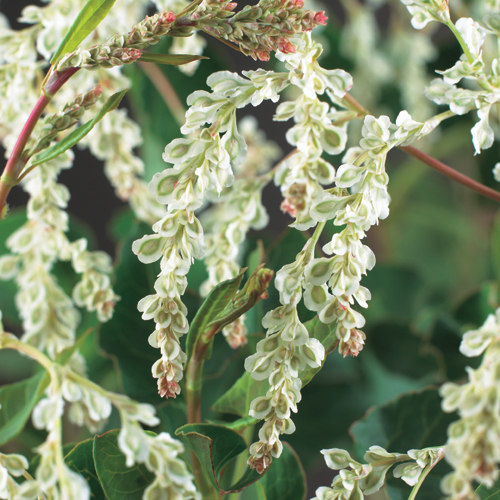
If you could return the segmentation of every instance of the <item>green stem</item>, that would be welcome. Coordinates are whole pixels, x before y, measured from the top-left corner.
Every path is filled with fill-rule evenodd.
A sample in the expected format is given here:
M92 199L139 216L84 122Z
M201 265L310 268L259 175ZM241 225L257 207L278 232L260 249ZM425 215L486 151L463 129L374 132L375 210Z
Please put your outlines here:
M417 494L423 482L433 467L432 463L429 463L422 472L418 480L418 481L413 488L409 497L408 496L408 500L415 500Z
M19 340L13 334L5 333L0 336L0 349L9 349L16 350L25 354L39 363L44 368L49 372L54 363L53 361L49 359L46 355L36 348Z
M474 59L471 54L467 46L460 33L455 26L451 20L449 20L449 21L445 23L453 33L460 44L463 51L466 56L469 63L470 64L474 63Z
M188 363L186 371L186 388L185 388L187 404L187 421L191 424L201 422L201 399L203 379L203 368L206 355L210 344L200 341L196 346L192 356ZM193 471L198 489L201 492L203 500L215 499L219 497L209 481L195 453L191 450L191 459Z

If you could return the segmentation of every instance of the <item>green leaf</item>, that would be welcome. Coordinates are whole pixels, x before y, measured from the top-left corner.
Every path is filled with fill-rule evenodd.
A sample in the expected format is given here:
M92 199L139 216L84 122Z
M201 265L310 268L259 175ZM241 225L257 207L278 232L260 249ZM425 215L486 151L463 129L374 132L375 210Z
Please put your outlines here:
M73 24L50 61L54 66L64 54L72 52L77 49L80 44L100 23L107 15L116 0L89 0L80 12Z
M483 483L476 489L476 493L481 500L500 500L500 478L491 488L487 488Z
M455 414L446 414L441 409L441 399L436 388L427 388L418 392L408 393L382 405L372 408L364 418L354 423L350 430L355 442L356 456L361 459L370 446L378 445L390 452L406 453L409 449L421 449L432 446L444 445L447 439L447 430L449 425L458 418ZM441 493L439 484L442 477L450 468L442 461L433 470L429 477L425 480L421 489L421 498L441 498ZM401 480L391 481L390 486L405 492L410 490ZM404 493L402 498L407 498L408 494Z
M15 438L22 431L31 414L34 407L43 394L50 381L48 374L43 371L23 381L7 385L0 388L0 402L1 406L0 417L0 446Z
M176 430L176 435L182 440L185 445L195 453L206 475L209 479L212 485L224 493L239 491L257 480L261 477L254 469L247 469L243 477L235 485L224 489L220 486L224 467L235 457L247 449L247 444L241 435L234 431L224 426L209 424L188 424Z
M112 95L94 118L79 127L52 146L41 153L35 156L30 166L36 166L46 162L55 158L74 146L86 136L92 129L105 115L107 113L117 108L128 89L126 89Z
M202 59L210 59L207 57L198 55L180 54L167 54L147 53L143 53L139 59L140 61L154 63L159 64L174 65L178 66Z
M226 393L215 402L212 406L212 410L218 412L235 414L241 417L246 417L250 408L250 404L254 399L265 395L269 387L267 379L259 381L253 379L249 373L245 372ZM333 351L337 343L337 339L335 333L336 324L325 325L320 322L318 317L315 318L305 323L310 338L316 338L322 343L325 348L325 356ZM321 369L306 367L300 374L303 385L308 384L311 380Z
M136 464L131 467L127 467L125 457L120 450L117 441L120 430L112 430L100 436L95 436L93 442L93 454L96 472L104 493L108 500L141 500L143 492L148 485L154 480L154 474L147 470L145 466Z
M259 482L263 486L267 500L305 500L307 491L305 473L298 457L296 453L288 443L283 443L283 453L279 459L274 459L268 472L263 476Z
M87 482L91 490L91 498L94 500L107 500L98 478L94 463L93 454L93 439L88 439L75 445L65 457L66 464L74 471L82 475Z
M210 322L214 321L219 314L223 311L226 306L231 300L237 291L241 283L245 271L241 271L236 277L225 281L213 288L199 309L190 327L186 342L186 354L189 361L193 353L194 349Z

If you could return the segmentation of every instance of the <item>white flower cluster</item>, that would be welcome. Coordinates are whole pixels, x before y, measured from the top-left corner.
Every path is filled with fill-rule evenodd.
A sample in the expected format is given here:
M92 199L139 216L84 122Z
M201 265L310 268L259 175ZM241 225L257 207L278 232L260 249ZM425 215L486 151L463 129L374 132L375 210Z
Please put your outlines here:
M0 452L0 499L11 500L33 500L37 497L38 491L38 485L33 481L26 481L20 484L14 479L23 476L28 468L28 461L24 456L16 454L5 455Z
M380 446L371 446L363 458L368 463L362 464L352 459L347 451L335 448L321 451L329 468L340 472L333 480L331 487L321 487L316 490L316 496L311 500L363 500L364 495L371 495L379 490L384 485L387 472L394 465L398 463L393 472L394 477L400 478L411 486L415 485L426 467L432 468L444 455L444 450L440 448L428 448L421 450L411 450L406 454L390 453Z
M438 21L446 23L450 20L450 16L448 4L448 0L401 0L402 3L407 6L408 11L412 14L412 18L411 23L415 29L422 29L431 21Z
M64 234L68 229L68 217L65 211L69 197L67 189L56 181L60 170L71 166L72 154L66 153L32 170L23 182L24 188L30 195L27 212L28 221L8 238L7 246L13 254L0 257L0 279L15 279L18 286L16 302L22 318L24 331L23 340L49 353L51 357L74 343L76 328L79 322L79 314L74 304L97 312L100 321L107 321L111 317L117 297L111 289L109 274L112 270L111 258L103 252L90 252L86 249L87 243L84 238L71 243ZM71 261L73 267L82 277L73 290L73 302L58 285L52 269L56 261Z
M456 29L461 36L468 50L452 68L442 72L443 79L434 79L427 91L427 96L438 104L448 105L451 111L460 115L465 114L476 108L479 120L471 130L474 146L477 153L492 146L494 139L494 133L489 123L490 112L493 106L500 101L500 58L494 58L491 64L491 73L487 75L482 56L482 48L488 31L470 18L460 18L455 25ZM478 89L460 88L455 85L463 79L475 81Z
M259 441L251 445L250 452L249 465L261 473L269 467L273 457L277 458L281 455L283 447L279 436L284 433L289 434L294 433L295 427L290 417L292 411L297 412L297 404L301 399L301 380L298 373L308 365L313 368L319 367L325 355L323 346L318 340L309 338L308 331L298 317L297 306L301 299L304 282L304 269L311 259L315 241L310 240L298 255L294 263L284 266L276 275L275 285L280 293L280 301L283 305L267 313L263 320L263 326L267 329L266 338L257 343L257 352L245 360L245 369L257 380L269 380L270 386L266 396L253 399L249 415L258 419L266 419L259 433Z
M308 338L307 330L298 318L296 307L303 294L306 307L318 313L320 321L327 324L337 322L336 333L339 340L339 351L343 354L356 356L363 347L365 336L360 329L365 323L363 316L353 308L354 300L365 308L371 292L360 285L361 276L375 264L373 252L361 242L366 230L388 215L389 196L387 192L388 177L385 171L386 155L392 147L407 144L431 131L440 119L422 123L415 122L407 112L402 112L394 126L386 116L365 118L360 147L349 150L344 158L345 162L337 171L320 157L324 150L335 155L344 150L346 139L345 123L357 115L351 111L337 111L318 99L317 95L326 92L332 101L343 107L348 107L340 101L352 84L351 76L340 70L325 70L316 62L322 48L307 35L295 43L298 51L294 54L278 54L278 58L286 62L290 81L304 92L296 101L279 105L276 119L285 120L293 117L296 123L287 134L287 140L299 150L276 169L275 182L281 186L285 197L284 209L296 217L295 226L302 231L320 223L314 236L292 264L287 265L277 273L276 286L280 293L281 306L265 316L263 323L268 330L266 338L257 345L257 353L246 360L245 367L256 380L269 379L270 387L266 396L252 401L250 415L267 420L259 433L259 441L251 446L249 463L260 471L267 468L273 457L278 457L281 452L280 434L294 432L289 411L297 411L296 405L300 398L301 383L298 373L307 365L319 367L325 355L320 343ZM336 226L347 226L322 248L330 258L314 258L314 246L327 220L333 220ZM321 185L336 182L336 187L326 191Z
M118 437L118 447L125 456L127 466L144 463L148 469L156 475L155 480L144 490L143 499L148 500L165 495L169 498L196 499L200 498L193 483L193 478L185 464L178 456L184 451L181 443L171 438L168 433L162 433L157 436L148 435L138 423L156 427L159 422L153 406L136 402L125 396L105 391L68 367L53 363L50 368L51 383L46 391L47 397L43 399L35 406L32 416L34 427L48 431L47 440L36 449L40 457L40 463L36 471L36 481L29 483L30 493L35 489L36 494L44 494L49 498L71 498L85 500L90 499L90 488L82 476L70 470L63 462L61 443L61 420L66 402L71 404L69 415L70 420L77 425L86 425L91 431L95 431L102 426L110 415L112 404L118 409L123 424Z
M239 122L239 130L247 145L248 152L245 161L239 165L234 165L235 181L231 187L224 190L218 198L210 198L214 205L202 214L201 221L206 233L205 239L207 247L204 261L210 275L200 288L201 296L206 296L214 286L237 275L240 268L237 261L239 250L250 228L257 230L264 228L268 222L268 215L261 201L262 191L271 179L268 172L272 162L278 158L280 151L273 141L266 141L265 135L257 127L257 120L248 115ZM236 348L246 344L246 331L244 314L222 330L230 346Z
M442 386L440 393L443 398L442 407L445 412L458 411L460 419L450 425L448 429L448 440L446 446L446 458L455 470L444 478L441 486L444 493L453 499L475 499L473 480L479 481L489 487L499 478L500 448L500 418L498 410L500 406L500 308L496 313L489 315L485 323L477 330L467 332L463 337L460 350L465 356L474 357L485 353L481 364L477 369L467 368L469 382L462 385L447 383Z

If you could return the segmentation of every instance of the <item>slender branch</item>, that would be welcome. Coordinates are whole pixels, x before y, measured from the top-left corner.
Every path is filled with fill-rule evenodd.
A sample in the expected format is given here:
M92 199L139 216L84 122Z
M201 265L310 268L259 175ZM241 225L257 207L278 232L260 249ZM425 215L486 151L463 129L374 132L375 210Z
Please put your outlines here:
M0 219L4 214L4 209L7 197L12 187L18 184L19 180L18 178L26 163L26 159L23 156L26 145L35 127L43 112L53 97L57 92L80 68L70 67L60 73L54 72L46 79L46 85L42 90L42 94L29 116L17 140L0 179Z
M455 170L441 162L412 146L399 147L408 154L454 180L486 197L500 203L500 192L492 189Z
M139 61L138 62L141 68L151 81L163 99L179 126L185 125L185 115L186 109L169 80L160 68L156 64L146 63Z

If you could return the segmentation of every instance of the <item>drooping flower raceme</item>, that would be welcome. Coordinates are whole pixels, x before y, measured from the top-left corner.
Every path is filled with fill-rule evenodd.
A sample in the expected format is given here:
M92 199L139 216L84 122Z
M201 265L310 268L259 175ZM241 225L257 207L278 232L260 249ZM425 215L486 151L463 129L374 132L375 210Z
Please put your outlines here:
M460 418L449 426L446 447L446 459L455 470L444 478L441 486L444 493L453 499L476 498L472 481L478 481L489 487L498 479L500 458L500 418L498 410L500 403L500 308L494 314L490 314L483 326L478 329L467 332L463 337L460 347L462 354L471 357L479 356L484 353L481 364L477 369L467 368L469 380L466 384L445 383L439 392L443 398L442 407L445 412L458 412Z

